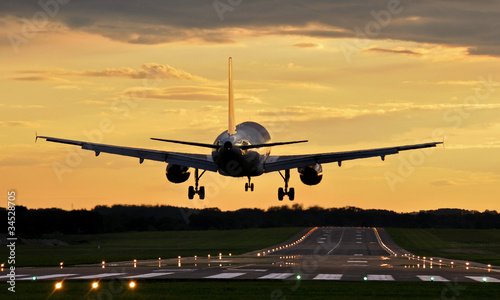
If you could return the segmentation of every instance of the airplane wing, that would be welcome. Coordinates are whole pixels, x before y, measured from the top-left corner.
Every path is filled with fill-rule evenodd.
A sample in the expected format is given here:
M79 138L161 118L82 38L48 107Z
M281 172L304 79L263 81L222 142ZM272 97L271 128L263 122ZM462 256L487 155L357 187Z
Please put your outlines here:
M82 149L94 151L97 157L101 152L139 158L139 162L141 163L145 160L151 160L164 162L194 168L215 172L217 171L216 166L212 159L211 155L210 155L170 152L155 150L127 147L109 145L64 139L42 136L38 136L35 138L44 138L46 141L81 146Z
M349 160L372 157L380 157L383 161L386 155L398 154L401 151L425 148L434 147L438 144L442 144L442 142L430 142L432 143L427 143L393 147L352 151L342 152L322 153L318 154L300 155L276 156L269 156L264 165L264 172L266 173L294 168L298 168L315 165L317 162L319 164L336 162L341 165L342 161Z

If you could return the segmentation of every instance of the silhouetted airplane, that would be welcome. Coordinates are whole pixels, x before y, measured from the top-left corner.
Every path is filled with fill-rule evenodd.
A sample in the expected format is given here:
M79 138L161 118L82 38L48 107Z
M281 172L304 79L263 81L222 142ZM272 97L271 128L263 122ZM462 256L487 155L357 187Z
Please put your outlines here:
M315 185L321 182L323 172L321 164L337 162L340 167L343 161L371 157L380 157L383 161L386 155L396 154L401 151L432 147L443 142L435 142L384 148L339 152L300 155L270 156L270 147L291 144L307 142L307 140L284 142L270 142L271 138L269 132L260 124L253 122L245 122L235 126L234 113L232 75L232 59L229 57L229 118L228 129L220 134L215 140L213 144L209 144L154 138L153 140L208 148L212 149L211 155L171 152L100 144L42 136L36 136L53 142L76 145L86 150L94 151L97 157L101 152L139 158L141 164L145 159L168 163L166 170L166 176L169 181L175 183L185 182L190 176L189 168L194 168L195 186L189 186L188 193L188 198L192 200L197 193L200 199L205 199L205 190L203 186L199 187L199 180L206 171L217 172L221 175L235 177L247 177L249 182L245 184L245 191L254 191L254 185L251 181L251 177L266 173L278 171L284 180L286 186L278 188L278 198L281 202L286 194L292 202L295 196L294 188L289 188L290 169L297 168L302 182L307 185ZM199 170L204 170L200 175ZM280 172L284 170L284 175Z

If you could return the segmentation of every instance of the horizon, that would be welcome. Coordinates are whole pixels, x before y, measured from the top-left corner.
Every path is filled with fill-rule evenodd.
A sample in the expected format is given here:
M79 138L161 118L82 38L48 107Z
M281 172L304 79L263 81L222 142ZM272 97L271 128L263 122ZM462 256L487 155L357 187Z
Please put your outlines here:
M35 208L48 206L69 209L87 208L102 204L158 204L192 208L215 207L227 211L249 206L263 209L280 205L329 206L383 209L402 212L452 207L475 211L500 210L500 161L497 156L500 146L500 52L498 35L500 7L488 2L455 3L447 1L418 2L402 1L303 1L277 2L218 1L178 2L121 3L53 0L45 2L16 1L5 5L0 14L1 50L4 55L0 80L3 97L0 107L0 168L3 189L17 191L17 205ZM445 147L408 151L386 157L385 161L372 158L323 165L323 181L317 186L305 186L300 180L296 169L291 170L290 186L295 188L295 201L277 201L277 188L283 186L283 179L275 172L252 178L256 191L244 192L245 178L229 178L208 171L199 182L207 188L206 200L187 200L188 185L193 185L193 175L183 184L172 184L165 177L166 164L106 154L96 155L76 147L39 141L34 144L35 134L61 138L132 147L207 154L211 152L184 145L160 143L149 139L153 137L211 144L219 133L227 129L227 57L233 58L235 120L237 124L247 121L259 122L270 131L273 143L306 139L308 143L275 147L270 154L279 155L321 153L385 147L445 140Z

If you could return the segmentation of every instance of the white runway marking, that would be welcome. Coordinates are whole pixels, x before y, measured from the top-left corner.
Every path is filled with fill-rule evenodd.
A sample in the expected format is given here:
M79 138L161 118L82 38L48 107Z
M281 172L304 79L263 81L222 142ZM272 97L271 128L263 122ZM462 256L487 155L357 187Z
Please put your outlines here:
M36 280L40 280L56 278L66 277L78 275L79 274L51 274L53 275L48 275L36 276ZM25 277L18 280L33 280L33 276L29 276L31 277Z
M347 263L366 263L369 261L347 261Z
M315 280L340 280L342 276L342 274L318 274L312 279Z
M464 277L480 282L482 282L484 277L485 279L486 277L486 282L493 282L497 283L500 282L500 280L492 277L482 276L466 276Z
M103 274L87 275L88 276L73 277L70 279L95 279L107 277L117 276L121 275L125 275L127 273L101 273Z
M205 277L203 278L212 279L225 279L234 278L243 275L247 273L221 273L219 274L213 275Z
M390 275L367 275L368 280L375 281L394 281L395 279Z
M423 281L429 281L444 282L448 282L451 281L441 276L437 276L423 275L417 275L417 277ZM434 277L433 281L432 279L431 281L431 277Z
M4 276L0 276L0 279L10 279L10 275L2 275ZM15 277L17 281L17 278L27 276L29 275L17 275L16 273Z
M354 256L363 256L363 254L354 254Z
M257 278L260 279L285 279L293 275L293 273L271 273L264 276Z
M165 273L155 272L157 273L150 273L134 275L123 277L121 277L125 279L136 278L148 278L157 277L165 275L174 274L173 272L169 272Z

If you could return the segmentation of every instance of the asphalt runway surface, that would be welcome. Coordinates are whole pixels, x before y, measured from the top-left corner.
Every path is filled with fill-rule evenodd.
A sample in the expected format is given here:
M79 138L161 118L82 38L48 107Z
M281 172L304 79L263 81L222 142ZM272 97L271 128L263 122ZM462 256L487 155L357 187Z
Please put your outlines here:
M236 256L212 254L210 259L206 256L137 261L109 262L101 264L51 268L16 268L16 281L41 280L59 281L66 280L109 280L190 279L251 279L274 280L324 280L347 281L419 281L454 282L481 282L500 283L500 268L471 262L458 261L442 258L418 257L397 246L382 228L373 228L321 227L305 230L281 244ZM8 269L3 269L0 274L0 281L9 281Z

